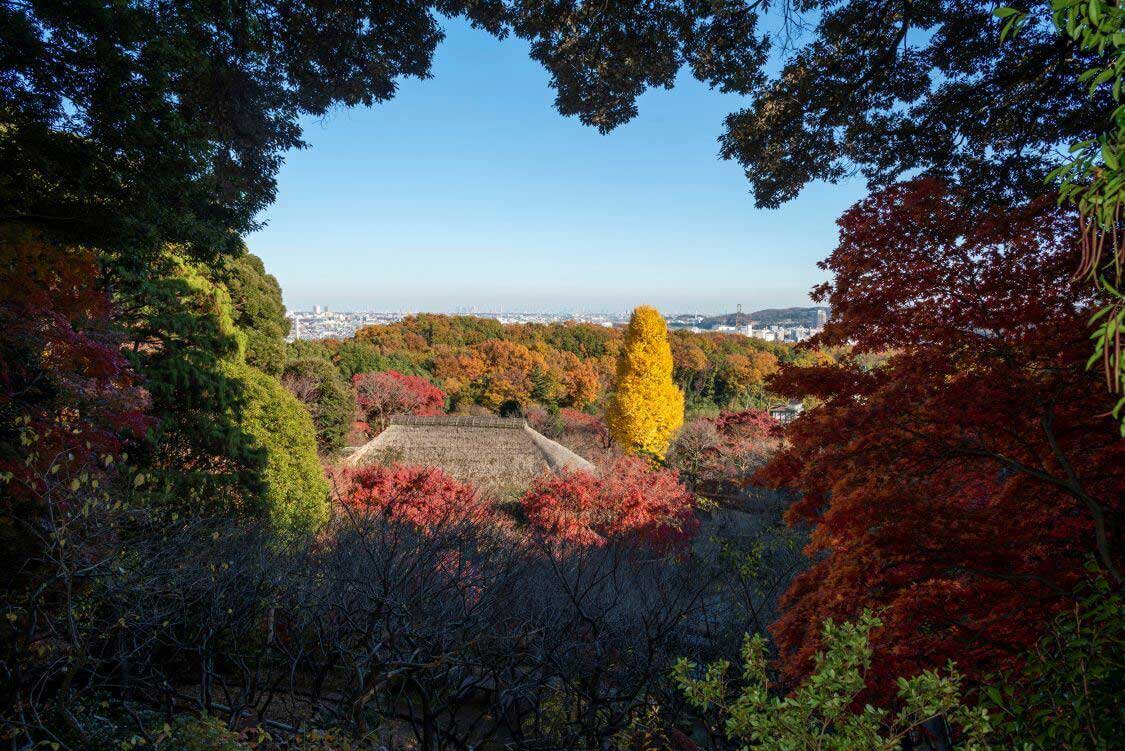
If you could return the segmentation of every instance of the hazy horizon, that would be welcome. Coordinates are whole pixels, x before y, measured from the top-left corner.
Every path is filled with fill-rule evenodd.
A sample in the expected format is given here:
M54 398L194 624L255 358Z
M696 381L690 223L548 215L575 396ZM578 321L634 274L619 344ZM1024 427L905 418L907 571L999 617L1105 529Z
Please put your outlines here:
M287 312L311 312L316 304L330 312L353 313L366 312L380 314L400 314L407 315L428 314L458 316L478 316L492 314L527 314L558 315L600 314L613 315L631 312L634 306L617 309L582 308L571 306L552 307L548 306L523 308L515 307L458 306L446 309L416 309L411 307L389 308L335 306L330 303L318 302L304 306L296 307L286 306ZM712 317L737 313L736 306L732 306L729 310L710 310L686 309L682 310L662 309L659 311L667 317L686 315L703 315ZM818 303L808 302L804 304L768 306L742 306L742 312L747 314L767 310L798 308L829 308L830 306Z
M437 48L431 81L404 80L394 100L376 107L335 111L322 121L305 122L308 150L290 153L278 179L278 201L262 216L269 226L247 238L249 246L280 281L289 309L309 309L318 303L335 309L451 312L461 308L555 311L562 309L615 312L650 303L665 312L728 313L741 303L745 310L810 305L808 291L827 276L815 266L836 244L835 218L864 193L861 182L810 186L799 198L776 210L756 210L740 166L717 158L723 117L742 106L740 97L713 92L687 76L672 91L649 91L638 100L639 117L606 136L554 110L547 75L519 40L498 41L457 21L446 21L447 39Z

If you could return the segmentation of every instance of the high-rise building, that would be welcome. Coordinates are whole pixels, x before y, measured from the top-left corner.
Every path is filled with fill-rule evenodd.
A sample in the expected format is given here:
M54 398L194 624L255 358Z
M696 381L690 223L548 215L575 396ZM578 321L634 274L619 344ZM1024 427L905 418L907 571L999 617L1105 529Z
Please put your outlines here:
M321 305L314 305L313 308L313 312L315 315L319 315L325 311Z
M827 312L823 309L818 309L816 315L816 328L823 328L827 321Z

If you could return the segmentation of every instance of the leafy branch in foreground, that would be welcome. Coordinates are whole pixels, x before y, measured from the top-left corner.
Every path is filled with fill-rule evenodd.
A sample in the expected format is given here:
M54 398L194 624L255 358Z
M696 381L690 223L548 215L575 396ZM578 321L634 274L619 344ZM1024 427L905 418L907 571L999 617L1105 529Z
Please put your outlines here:
M785 751L789 749L852 751L897 751L905 739L922 731L924 726L956 729L957 749L984 750L991 726L987 710L965 706L961 693L961 677L950 663L945 674L927 670L912 678L898 678L899 709L895 712L858 702L866 687L866 675L871 665L870 631L881 626L881 621L866 610L857 622L838 624L827 620L823 632L824 650L817 654L815 671L789 696L779 696L767 673L766 641L759 634L746 638L742 651L744 685L736 689L729 685L730 663L721 660L701 670L695 663L681 659L674 667L674 677L690 704L704 713L717 712L729 739L748 742L748 748L764 751Z
M1085 596L1070 608L1059 613L1042 638L1031 651L1022 669L985 688L985 695L994 707L998 732L1011 747L1031 751L1106 751L1115 747L1125 723L1125 707L1120 700L1125 687L1125 603L1104 572L1092 564L1088 567L1092 576L1084 586Z
M1108 87L1115 106L1105 130L1099 136L1072 144L1066 161L1047 175L1046 182L1058 185L1059 202L1072 204L1078 209L1082 256L1074 276L1091 281L1105 302L1090 320L1094 350L1087 363L1090 368L1101 365L1110 393L1118 397L1111 414L1121 421L1121 432L1125 435L1125 299L1121 276L1125 259L1121 227L1125 217L1125 108L1120 99L1125 65L1125 11L1117 3L1104 0L1051 0L1052 19L1057 30L1078 45L1080 51L1097 55L1100 62L1080 75L1077 82L1086 85L1091 98ZM1001 41L1019 32L1029 21L1028 12L1005 6L994 13L1003 20Z

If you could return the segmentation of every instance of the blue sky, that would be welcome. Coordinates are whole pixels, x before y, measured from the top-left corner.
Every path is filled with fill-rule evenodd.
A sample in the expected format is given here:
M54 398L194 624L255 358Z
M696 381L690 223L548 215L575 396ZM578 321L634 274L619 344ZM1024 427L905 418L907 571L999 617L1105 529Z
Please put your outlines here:
M404 80L394 100L376 107L334 111L329 117L304 123L310 149L290 154L279 176L279 198L264 216L268 226L247 241L281 283L287 307L451 312L459 308L526 310L619 311L647 302L667 312L730 312L739 302L747 309L808 304L808 290L825 277L815 264L832 250L836 236L835 217L863 194L862 184L814 185L781 210L756 210L740 166L717 158L723 116L740 106L740 98L711 91L685 74L674 90L649 91L639 101L639 117L606 136L556 112L546 72L530 58L521 39L497 40L456 20L444 22L448 37L436 52L432 80Z

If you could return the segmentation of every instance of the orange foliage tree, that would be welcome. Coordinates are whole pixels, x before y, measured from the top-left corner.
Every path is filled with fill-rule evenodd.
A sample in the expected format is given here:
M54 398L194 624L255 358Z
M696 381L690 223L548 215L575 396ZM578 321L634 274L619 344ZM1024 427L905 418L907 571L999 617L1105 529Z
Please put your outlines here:
M495 410L502 404L515 402L525 409L536 405L587 409L599 406L608 385L614 382L617 361L624 343L623 330L582 323L510 324L475 317L419 314L390 325L370 326L357 331L354 339L345 342L321 341L329 355L349 379L354 373L389 369L427 375L450 396L452 408L463 409L474 403ZM765 379L778 363L805 356L791 346L737 335L680 331L670 332L675 382L692 402L706 408L764 407L769 400L763 391Z
M854 342L855 355L806 367L785 366L771 386L792 397L814 397L821 402L786 428L786 445L760 476L773 486L797 489L804 497L790 511L791 522L813 524L810 553L815 562L789 589L775 633L790 675L806 673L820 644L819 627L827 619L854 620L865 607L881 611L885 626L873 635L876 664L871 676L878 691L893 694L890 678L954 661L974 679L1006 666L1032 645L1053 613L1070 602L1070 592L1091 558L1120 583L1121 506L1125 484L1125 449L1113 421L1099 411L1103 400L1096 374L1086 372L1088 293L1069 279L1074 262L1073 221L1047 199L1009 212L979 215L936 180L924 179L893 186L858 203L840 219L840 245L822 265L836 280L817 289L815 299L830 301L834 312L822 343ZM893 353L872 366L871 353Z
M521 344L505 340L495 339L476 344L472 349L486 365L485 375L481 379L480 401L485 406L495 409L505 402L513 401L523 404L530 402L534 387L533 373L547 371L547 365L542 355Z

